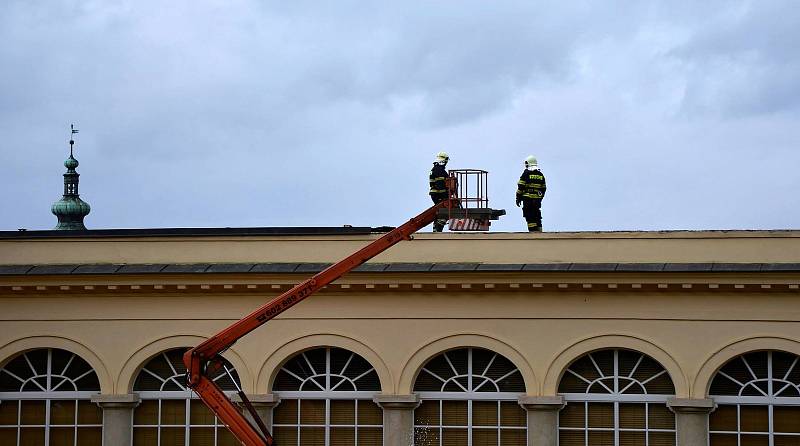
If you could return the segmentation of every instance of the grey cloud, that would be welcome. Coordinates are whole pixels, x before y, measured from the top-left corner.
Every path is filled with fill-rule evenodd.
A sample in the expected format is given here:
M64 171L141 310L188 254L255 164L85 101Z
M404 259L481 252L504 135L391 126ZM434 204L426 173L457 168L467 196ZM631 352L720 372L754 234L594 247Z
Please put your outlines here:
M671 54L684 62L689 72L686 93L686 106L688 110L719 112L740 116L755 114L797 111L800 106L800 60L797 56L796 43L800 26L800 12L793 3L769 1L735 3L704 26L698 27L686 43L674 49Z
M518 230L525 228L512 200L522 158L532 152L539 157L552 186L544 207L547 229L646 229L792 226L797 220L799 178L784 167L798 164L796 115L774 112L794 110L796 78L789 45L798 32L784 2L761 8L761 3L622 1L611 6L589 1L552 5L523 2L405 2L389 4L366 2L237 2L66 1L43 3L9 1L0 20L0 127L5 136L0 162L8 172L5 192L18 202L0 216L3 228L53 226L49 205L59 197L68 123L77 121L82 194L94 209L86 221L89 227L398 224L429 204L426 175L434 152L451 151L453 166L489 169L493 204L510 212L495 229ZM742 162L751 167L756 187L731 194ZM750 203L751 212L742 212L740 200ZM727 60L736 61L736 71L725 68Z

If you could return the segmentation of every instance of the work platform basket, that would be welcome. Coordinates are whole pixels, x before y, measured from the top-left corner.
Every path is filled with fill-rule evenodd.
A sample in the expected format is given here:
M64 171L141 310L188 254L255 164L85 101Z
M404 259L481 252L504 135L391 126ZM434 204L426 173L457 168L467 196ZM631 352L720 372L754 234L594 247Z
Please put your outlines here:
M455 169L449 171L449 177L446 182L450 198L456 200L457 205L440 209L437 215L437 219L447 219L449 231L488 231L492 220L498 220L500 216L505 215L505 210L499 209L493 209L489 207L488 192L488 171L476 169Z

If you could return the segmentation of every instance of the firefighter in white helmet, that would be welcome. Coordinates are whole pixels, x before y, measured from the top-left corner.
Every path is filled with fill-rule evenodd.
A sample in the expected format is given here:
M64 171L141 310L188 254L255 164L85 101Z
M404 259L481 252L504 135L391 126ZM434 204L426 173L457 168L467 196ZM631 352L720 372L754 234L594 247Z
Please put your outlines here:
M546 192L546 185L545 178L538 165L537 159L531 155L524 160L525 169L519 180L516 195L516 205L519 207L522 203L523 211L523 215L526 220L529 232L542 232L542 227L541 204Z
M441 202L449 198L446 183L449 174L445 168L449 159L448 153L442 151L437 154L432 167L429 177L429 194L434 204ZM434 232L441 232L448 220L444 219L438 219L434 221Z

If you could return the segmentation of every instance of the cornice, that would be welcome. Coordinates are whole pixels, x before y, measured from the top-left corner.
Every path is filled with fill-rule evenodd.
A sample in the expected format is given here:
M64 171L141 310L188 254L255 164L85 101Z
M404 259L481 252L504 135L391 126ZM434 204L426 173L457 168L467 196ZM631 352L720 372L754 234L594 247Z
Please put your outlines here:
M568 263L534 264L422 263L369 263L361 266L322 290L322 292L390 292L394 293L409 292L526 292L537 291L594 293L678 292L682 293L719 292L771 293L776 292L798 293L800 286L800 264L794 263ZM200 263L196 264L166 264L0 265L0 295L41 294L73 295L82 294L222 293L226 294L281 293L330 265L321 263L243 263L217 264Z

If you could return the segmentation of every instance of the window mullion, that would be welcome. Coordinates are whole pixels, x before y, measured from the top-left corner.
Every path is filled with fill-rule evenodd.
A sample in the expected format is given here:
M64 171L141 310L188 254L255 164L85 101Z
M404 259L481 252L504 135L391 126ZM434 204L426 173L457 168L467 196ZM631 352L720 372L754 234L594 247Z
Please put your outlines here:
M359 425L359 421L358 423L359 417L358 410L360 405L359 402L361 400L355 400L354 403L354 445L358 445L358 435L359 431L358 427ZM413 413L412 411L412 415L413 417ZM349 364L349 359L348 362Z
M50 435L50 425L51 403L52 400L48 399L45 402L45 420L44 424L45 438L45 445L49 445L50 443L49 439Z
M19 444L21 437L21 424L22 402L21 400L17 402L18 407L17 410L18 417L17 426L17 441L16 446L21 446Z
M443 401L439 399L439 417L438 421L439 439L439 446L443 446Z
M614 445L617 446L619 445L619 402L615 401L613 404L614 430ZM615 371L615 382L616 380L616 369ZM615 369L616 367L616 360L615 362Z
M737 411L737 446L741 446L741 406L742 405L738 404L736 405Z
M51 377L52 373L51 374L52 366L52 349L48 349L46 367L46 388L48 392L51 391L52 387Z
M160 440L162 427L161 428L162 410L162 400L159 399L158 402L158 414L157 412L158 417L156 421L157 431L157 439L159 446L161 443L161 438Z
M497 428L497 444L500 445L501 443L501 418L500 420L501 414L501 403L499 400L496 404L497 410L496 408ZM526 412L526 418L527 416L527 410Z
M772 398L774 397L773 378L773 352L768 350L767 355L767 371L768 395ZM773 412L773 405L769 403L768 408L768 426L769 432L768 436L769 440L769 446L774 446L774 435Z
M472 399L467 400L467 438L468 446L472 446L472 437L473 433L472 418L472 411L473 407L472 403ZM467 352L468 355L467 360L467 366L468 388L469 392L472 392L474 387L473 384L473 349L469 348Z
M584 405L584 446L589 446L588 439L589 427L588 418L589 406L590 402L585 402Z
M300 438L302 429L301 428L301 399L297 398L297 428L296 426L297 433L296 437L297 439L297 446L301 446L300 443Z
M77 440L78 424L78 413L79 407L78 400L75 400L74 403L73 432L74 439L73 444L77 445L78 444Z
M190 415L190 400L188 397L184 402L184 414L185 420L184 422L185 438L184 442L185 446L190 446Z
M774 397L773 378L773 369L772 352L770 351L766 353L768 354L767 369L768 377L767 375L768 390L768 394L770 397Z
M467 436L468 446L472 446L473 425L472 424L472 408L473 410L472 400L468 400L467 403L467 431L468 435Z
M330 407L331 399L325 399L325 419L324 438L325 446L330 445ZM329 373L327 376L330 377Z

